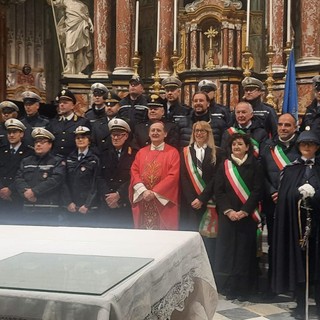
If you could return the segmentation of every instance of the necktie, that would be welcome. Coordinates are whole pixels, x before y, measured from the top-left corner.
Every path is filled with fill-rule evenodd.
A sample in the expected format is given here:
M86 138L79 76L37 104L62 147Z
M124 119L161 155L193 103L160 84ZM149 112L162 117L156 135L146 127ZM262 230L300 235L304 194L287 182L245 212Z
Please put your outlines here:
M81 161L83 160L84 156L84 154L83 153L79 153L78 160Z
M14 148L11 148L10 151L10 152L13 156L16 152Z
M310 177L312 172L312 168L313 164L314 164L312 160L306 160L305 163L306 168L305 169L305 175L304 175L306 180L308 180Z
M121 150L117 150L117 152L118 160L121 156Z

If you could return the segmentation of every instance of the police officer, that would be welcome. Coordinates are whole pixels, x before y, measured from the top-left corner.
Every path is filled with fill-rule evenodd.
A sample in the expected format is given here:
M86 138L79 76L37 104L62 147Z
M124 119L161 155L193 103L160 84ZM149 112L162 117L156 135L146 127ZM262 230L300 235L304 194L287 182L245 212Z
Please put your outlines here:
M24 216L24 223L28 224L45 225L57 225L63 223L60 207L60 192L65 176L66 164L64 159L51 153L53 142L55 138L51 132L43 128L34 128L31 135L34 139L34 148L35 154L25 158L21 162L20 166L15 179L15 187L18 193L24 201L24 206L23 210Z
M312 102L306 109L306 111L303 117L302 122L300 127L300 131L309 130L313 131L317 136L320 136L320 75L313 77L312 81L313 81L314 94L314 98Z
M36 127L41 127L45 128L50 121L39 114L40 103L41 99L39 95L31 91L23 91L22 96L26 116L20 120L26 127L25 133L24 140L26 144L32 146L33 144L33 139L31 136L32 129Z
M173 121L167 120L165 118L165 108L163 99L157 95L154 94L150 96L150 100L148 103L148 121L144 123L141 123L135 126L135 130L133 138L139 149L146 146L150 144L149 129L151 124L157 121L161 121L164 122L167 134L166 139L165 137L165 142L177 148L178 148L179 144L179 128L177 124Z
M118 115L118 112L120 108L120 104L119 103L121 99L115 92L109 91L106 96L104 113L104 117L97 119L92 127L92 143L95 149L95 152L101 154L104 150L108 149L112 146L110 134L108 124L109 121Z
M97 179L99 167L99 159L93 152L90 147L91 138L90 135L90 129L86 127L80 126L75 129L75 142L78 149L71 153L67 159L66 174L66 179L62 195L63 203L66 207L68 211L68 220L71 225L84 226L88 226L95 222L94 219L94 211L97 211L97 203L96 199L97 191Z
M74 95L71 91L67 89L63 89L57 94L56 100L59 104L58 109L59 118L55 118L51 120L47 127L48 130L53 134L55 138L55 142L53 148L53 153L61 155L67 157L70 153L76 149L75 138L75 129L79 126L85 126L91 128L89 120L79 116L74 113L75 103L76 105L76 99Z
M9 101L4 101L0 103L0 108L1 118L3 122L1 123L0 124L0 146L8 144L6 129L4 125L5 121L12 118L17 118L19 110L18 106L14 103Z
M104 117L105 113L105 106L106 108L105 99L106 95L108 92L108 90L106 86L100 83L95 83L91 86L91 90L93 97L93 103L90 109L86 111L85 116L85 118L89 119L92 125L96 120L97 120Z
M263 83L259 80L255 78L251 77L247 77L242 81L242 85L244 90L244 100L248 102L252 105L255 118L259 119L270 136L274 137L277 133L277 115L274 109L269 105L263 103L261 99L263 91Z
M17 223L19 215L22 210L22 202L15 191L14 184L14 179L19 168L22 159L32 154L34 151L23 143L24 132L26 128L22 122L13 118L5 121L5 126L7 131L8 145L0 146L0 217L1 223Z
M165 115L168 120L174 120L177 124L180 119L190 114L190 108L184 104L180 103L181 87L182 83L178 78L170 76L162 80L162 83L161 83L165 90L165 102L164 100L165 108Z
M143 95L144 89L142 79L138 76L133 75L129 82L129 94L120 101L120 108L118 114L118 116L122 118L126 118L130 120L131 129L133 129L136 124L147 121L147 111L148 113L147 104L147 97Z
M101 224L110 227L115 227L128 228L133 227L133 221L128 194L128 189L130 181L130 169L135 156L136 152L130 145L128 140L131 129L129 125L125 120L117 118L113 118L108 124L111 133L112 145L112 149L108 150L101 155L101 173L99 177L98 188L102 203L101 208Z
M211 115L215 115L218 117L222 117L225 121L228 126L230 123L230 109L227 107L220 104L216 103L215 99L217 88L216 84L213 81L205 79L198 82L198 89L199 91L203 91L207 93L210 99L210 111Z

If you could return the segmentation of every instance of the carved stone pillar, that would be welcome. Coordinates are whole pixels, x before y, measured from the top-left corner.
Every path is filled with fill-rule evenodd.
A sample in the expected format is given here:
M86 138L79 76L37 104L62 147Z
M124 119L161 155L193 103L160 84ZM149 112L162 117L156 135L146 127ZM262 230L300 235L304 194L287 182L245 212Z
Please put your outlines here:
M221 29L222 35L222 68L228 68L228 61L229 51L228 26L228 22L226 21L222 21Z
M161 61L160 69L159 73L161 78L164 78L170 76L172 72L170 70L170 59L172 55L173 51L172 42L173 44L173 0L161 0L160 3L161 8L160 15L160 46L159 46Z
M197 32L198 28L196 23L192 23L191 26L190 33L191 31L190 40L190 68L191 70L198 69L197 62L198 58L197 45Z
M94 70L92 74L92 78L108 78L109 67L108 62L108 56L110 49L109 45L110 41L111 23L111 0L94 0L94 63Z
M131 4L131 0L117 0L116 3L116 66L112 74L131 74L135 73L131 65L132 43L134 38L133 31L133 15L134 9Z
M236 59L235 66L237 69L241 69L242 67L242 44L241 29L241 25L242 24L239 23L235 24L236 34L235 32L236 40L236 45L237 47L235 48L236 52Z
M2 101L6 99L6 72L7 48L6 43L7 38L6 19L6 6L1 4L0 5L0 101Z
M275 52L275 55L273 59L273 71L276 72L283 72L284 70L283 57L284 31L283 26L284 14L284 0L274 0L273 5L273 24L272 28L273 42L273 48Z
M235 66L234 56L235 58L234 52L235 54L234 41L234 35L235 37L234 28L234 24L230 23L229 22L228 29L228 39L229 45L228 43L229 50L228 65L231 69L232 68Z
M320 32L319 21L320 11L319 2L316 0L301 0L301 57L299 60L299 64L320 64L320 49L319 45L320 41Z

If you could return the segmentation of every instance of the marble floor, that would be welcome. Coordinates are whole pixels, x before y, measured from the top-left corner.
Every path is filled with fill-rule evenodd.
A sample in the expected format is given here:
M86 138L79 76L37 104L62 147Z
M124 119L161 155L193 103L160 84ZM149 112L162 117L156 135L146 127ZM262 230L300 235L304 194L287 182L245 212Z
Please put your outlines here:
M241 302L237 300L229 301L231 300L226 300L224 296L219 295L219 303L213 320L281 320L296 319L291 314L291 310L296 306L291 297L282 295L276 297L271 300L267 301L257 296L245 302ZM316 315L314 301L310 299L309 316L309 320L320 320Z

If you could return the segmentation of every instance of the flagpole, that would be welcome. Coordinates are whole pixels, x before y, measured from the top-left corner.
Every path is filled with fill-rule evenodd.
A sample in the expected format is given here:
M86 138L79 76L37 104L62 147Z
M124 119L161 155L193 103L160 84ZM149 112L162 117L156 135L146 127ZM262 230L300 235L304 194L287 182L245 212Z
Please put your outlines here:
M61 61L61 63L64 71L65 67L64 61L61 45L58 34L58 31L56 18L55 11L53 3L53 0L51 0L51 4L53 16L56 32L58 44L59 50Z

